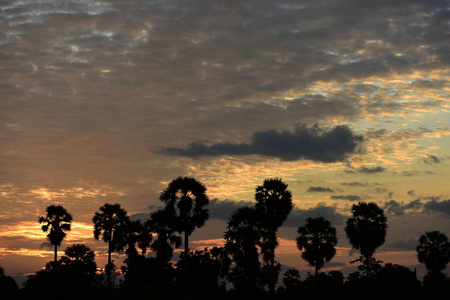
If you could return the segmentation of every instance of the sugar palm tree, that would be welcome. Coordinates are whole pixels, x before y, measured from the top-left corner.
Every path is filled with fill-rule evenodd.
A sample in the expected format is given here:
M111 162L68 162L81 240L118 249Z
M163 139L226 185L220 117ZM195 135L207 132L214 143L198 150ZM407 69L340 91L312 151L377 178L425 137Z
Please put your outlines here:
M173 253L173 247L178 248L181 244L181 237L175 234L174 226L175 225L171 224L174 220L171 213L166 210L159 210L152 213L151 214L149 219L144 226L148 227L149 231L155 234L156 236L153 241L150 245L151 249L156 252L156 256L161 262L168 263L172 257Z
M297 246L300 251L304 251L300 256L311 265L315 267L315 274L318 275L319 270L323 267L325 263L331 260L334 256L336 252L335 247L337 243L336 230L329 221L321 217L317 218L310 218L306 219L306 225L298 228Z
M232 256L232 258L236 265L233 274L238 276L233 283L236 288L236 284L240 284L246 289L256 289L256 281L260 270L259 253L258 248L261 244L261 235L258 216L254 207L243 207L237 209L232 215L228 222L227 230L224 235L226 242L225 247Z
M187 280L188 269L189 247L189 237L196 228L202 227L209 218L209 212L206 207L210 201L206 193L206 187L201 183L195 179L190 177L178 177L170 182L167 188L160 194L160 200L166 204L166 209L173 213L173 217L175 221L175 227L179 233L184 233L185 269L185 276Z
M65 255L61 259L61 264L73 267L83 272L86 275L91 277L95 275L96 270L97 266L95 262L95 253L90 248L83 244L75 244L65 249Z
M427 231L424 235L420 236L419 240L419 244L416 249L418 255L418 259L420 263L424 263L426 267L429 272L437 273L445 269L450 261L450 244L446 235L438 231Z
M106 274L107 274L108 287L111 287L111 274L112 264L111 257L112 251L117 250L117 245L121 245L123 238L123 232L119 229L124 227L128 220L127 212L118 204L110 204L106 203L98 209L101 212L96 212L93 218L94 228L94 238L98 240L101 234L103 241L108 242L108 262Z
M116 229L121 232L121 238L117 245L117 250L124 251L127 256L133 256L138 254L137 248L141 249L141 254L145 254L152 240L152 236L147 226L146 226L139 220L128 220L119 228Z
M263 185L257 187L255 195L257 212L260 217L260 223L262 234L262 244L261 244L264 261L273 269L275 268L275 249L278 245L277 231L282 225L287 218L293 207L291 192L286 188L289 186L280 179L274 178L276 179L268 179L264 180ZM269 278L268 287L271 292L275 292L275 287L278 276L271 276L274 278Z
M358 205L354 204L351 211L353 216L347 220L345 229L346 235L350 243L354 248L359 250L363 258L362 261L366 266L367 275L371 276L371 263L374 261L373 256L377 248L384 244L388 225L386 224L387 220L382 209L372 202L371 203L359 202Z
M66 209L62 206L58 205L51 205L46 208L47 215L39 217L38 221L42 226L42 232L49 232L47 238L54 247L54 262L57 263L57 249L61 244L62 240L66 237L66 232L71 230L71 223L73 219L72 215L68 213Z

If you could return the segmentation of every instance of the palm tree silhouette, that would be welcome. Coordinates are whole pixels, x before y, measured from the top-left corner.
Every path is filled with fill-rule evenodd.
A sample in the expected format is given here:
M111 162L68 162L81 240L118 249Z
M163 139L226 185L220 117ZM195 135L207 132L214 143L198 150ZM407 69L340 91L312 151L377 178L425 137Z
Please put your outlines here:
M278 228L284 223L292 209L292 197L291 192L286 188L289 186L280 179L274 178L276 179L268 179L264 180L263 185L257 187L255 195L256 202L256 209L261 218L259 222L262 230L262 244L261 244L264 261L269 265L271 269L275 269L275 249L278 245L277 232ZM271 292L274 292L278 276L271 276L274 278L269 278L268 287Z
M359 202L358 205L354 204L351 211L354 216L347 220L345 229L346 235L353 247L354 248L359 250L363 258L362 262L365 263L367 275L371 276L371 265L374 261L373 257L374 251L385 242L386 233L388 225L387 224L387 219L384 215L384 211L374 203Z
M242 284L243 288L252 290L256 288L256 282L260 268L258 248L261 244L261 236L260 227L258 223L259 218L254 207L240 207L233 213L228 222L227 230L224 235L226 242L225 248L231 253L233 260L236 264L235 270L234 274L239 274L243 278L236 278L235 283Z
M39 217L38 221L42 226L42 232L48 232L47 238L54 247L54 262L57 263L57 247L61 245L62 240L66 237L66 232L71 230L72 215L68 213L66 209L62 206L58 205L51 205L46 208L47 215Z
M100 212L96 212L93 218L94 228L94 238L98 240L101 234L104 241L108 243L108 260L107 271L106 269L108 287L111 287L111 276L112 264L111 257L112 251L115 251L122 241L123 237L123 232L121 232L120 228L123 228L128 221L127 212L118 204L110 204L106 203L99 208Z
M61 264L71 266L81 271L86 275L90 276L94 276L96 271L97 266L95 262L95 254L90 248L83 244L75 244L69 247L65 251L65 255L61 259Z
M450 244L446 235L438 231L427 231L424 235L420 236L419 240L419 244L416 249L418 255L418 259L420 263L424 263L426 267L429 272L437 273L445 269L450 261Z
M149 231L156 234L156 237L150 245L151 249L156 252L156 256L158 260L165 263L169 262L173 255L173 247L177 248L180 247L182 241L180 236L175 235L174 224L172 224L174 221L173 214L165 210L159 210L152 213L151 214L149 219L144 226L148 227Z
M329 221L321 217L316 218L310 218L306 219L306 225L298 228L297 246L300 251L304 251L300 256L311 265L315 267L315 274L318 275L319 270L323 267L325 263L331 260L334 256L336 252L335 247L337 243L336 230Z
M121 239L122 240L118 241L117 248L118 251L124 251L126 255L131 256L138 254L137 248L139 248L144 255L152 240L152 236L147 226L146 226L139 220L132 220L134 221L128 219L121 227L117 229L121 234Z
M206 207L210 201L206 193L206 187L201 183L195 179L190 177L178 177L170 182L167 188L160 194L160 200L165 203L167 212L173 213L173 217L176 222L175 226L178 232L180 233L184 232L185 270L185 279L187 279L188 269L189 249L189 245L188 241L190 236L196 228L202 227L209 218L209 212Z

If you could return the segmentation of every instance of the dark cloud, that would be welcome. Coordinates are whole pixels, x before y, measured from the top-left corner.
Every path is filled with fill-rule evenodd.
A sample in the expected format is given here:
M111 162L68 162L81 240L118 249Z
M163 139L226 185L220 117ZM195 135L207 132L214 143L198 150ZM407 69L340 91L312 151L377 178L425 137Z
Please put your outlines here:
M410 190L406 192L408 193L407 194L410 196L415 196L415 190Z
M334 128L326 130L322 129L317 126L308 127L304 125L299 125L292 131L285 130L283 131L272 130L256 132L252 137L252 141L248 144L219 143L208 145L201 143L190 143L187 148L167 148L160 152L167 154L192 157L209 156L234 155L246 155L255 154L279 158L286 161L293 161L301 159L307 159L315 161L328 162L344 161L349 154L355 153L357 146L362 140L362 136L358 135L353 132L346 126L337 126Z
M404 176L408 177L417 175L419 173L416 171L409 171L403 170L405 171L401 171L397 173L397 174L401 176Z
M325 270L327 268L329 268L344 267L348 265L346 263L336 262L326 262L324 266Z
M405 214L406 213L411 213L416 212L422 208L424 206L420 199L415 200L405 204L402 202L398 202L394 200L392 200L388 202L386 202L383 208L384 209L389 213L396 216L401 216Z
M361 201L363 198L361 196L355 195L333 195L332 194L331 199L340 200L359 201Z
M340 184L344 186L361 187L365 187L369 186L369 183L365 182L343 182Z
M433 155L429 154L428 153L426 158L423 158L423 162L427 164L440 164L441 162L441 160L437 157Z
M410 251L414 251L416 248L418 244L418 240L416 239L403 239L385 245L384 244L383 249L388 250L397 250Z
M369 174L371 174L383 172L387 169L384 168L379 166L375 167L366 167L364 166L356 170L360 173Z
M353 173L371 174L380 173L386 171L386 169L382 167L379 166L375 167L366 167L364 166L357 169L347 170L345 170L346 173L355 174Z
M284 226L292 227L296 227L304 225L307 218L313 218L322 217L329 220L333 225L340 225L344 223L345 218L346 217L337 212L336 208L331 206L327 206L323 204L321 204L309 209L304 209L294 208L288 218L284 224Z
M330 188L326 187L322 187L318 186L319 187L309 187L307 191L308 192L334 192L334 190Z
M292 227L298 227L305 223L306 218L310 217L312 218L319 217L323 217L331 221L333 224L338 225L343 224L345 217L337 212L336 207L327 206L323 204L320 204L312 208L304 209L294 207L283 226ZM212 199L209 204L208 207L212 219L219 219L228 221L231 215L237 208L247 206L252 206L256 203L252 202L242 201L236 202L228 200L224 200Z
M228 200L225 200L211 199L208 208L210 212L210 218L215 219L219 219L228 221L232 214L237 208L247 206L252 206L256 203L252 202L241 201L237 202Z
M441 212L448 216L450 216L450 200L436 201L438 200L433 200L426 203L425 203L424 207L427 209L436 211Z

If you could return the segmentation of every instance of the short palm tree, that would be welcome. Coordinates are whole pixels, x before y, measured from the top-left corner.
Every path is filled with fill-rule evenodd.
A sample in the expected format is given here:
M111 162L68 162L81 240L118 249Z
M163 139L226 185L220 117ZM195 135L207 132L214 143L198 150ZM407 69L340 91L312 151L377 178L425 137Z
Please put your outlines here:
M336 252L335 247L337 243L336 230L329 221L321 217L317 218L310 218L306 219L306 225L298 228L297 246L300 251L304 251L300 256L311 265L315 267L315 274L318 275L319 270L323 267L325 263L331 260L334 256Z
M117 250L124 251L126 255L131 256L138 255L137 247L141 250L141 254L145 254L152 240L152 236L150 232L146 226L139 220L127 220L122 227L116 229L121 232L121 239L117 245Z
M291 211L293 206L292 201L292 193L286 188L289 186L280 179L274 178L276 179L268 179L264 180L263 185L257 187L255 193L256 205L256 209L260 217L260 223L262 234L262 252L264 260L272 270L275 268L275 249L278 245L277 231L282 225L287 218ZM269 278L268 285L270 291L274 292L278 274L272 278Z
M42 224L42 232L49 232L47 238L54 247L54 262L57 263L57 249L61 244L62 240L66 237L66 232L71 230L71 223L73 219L72 215L68 213L66 209L62 206L58 205L51 205L46 208L47 215L39 217L39 223Z
M240 207L233 213L228 222L227 230L224 235L226 242L225 247L232 256L232 258L236 265L235 271L237 270L236 274L240 275L240 278L235 278L235 282L232 284L240 284L246 289L252 289L256 288L256 281L260 270L259 253L258 248L261 244L261 235L258 216L254 207Z
M372 202L371 203L359 202L358 204L354 204L351 211L353 216L347 220L345 229L346 235L350 243L354 248L359 250L363 258L363 262L366 266L367 275L371 276L371 269L370 264L374 261L373 256L377 248L384 244L387 231L387 219L384 214L384 212L379 206Z
M65 251L65 255L61 259L62 264L65 265L71 266L79 270L88 276L94 276L96 271L97 266L95 262L95 253L88 247L83 244L75 244L69 247Z
M450 261L450 244L446 235L438 231L427 231L424 235L420 236L419 240L419 244L416 249L418 255L418 259L420 263L424 263L428 271L433 273L437 273L445 269Z
M152 241L150 245L151 249L156 252L157 259L164 263L168 263L172 257L174 248L180 247L181 243L181 237L175 234L174 226L170 223L174 221L171 213L165 210L159 210L152 213L151 214L149 219L145 225L152 234L153 232L156 236Z
M206 207L210 201L206 193L206 187L201 183L195 179L190 177L178 177L170 182L167 188L160 194L160 200L166 204L166 210L172 212L175 223L175 227L179 233L184 232L185 268L185 277L187 280L188 269L189 247L188 241L190 236L196 228L202 227L209 218L209 212Z
M96 212L93 218L94 228L94 238L98 240L101 234L103 241L108 242L108 255L107 276L108 286L111 287L111 273L112 266L111 255L113 250L114 252L117 248L117 245L123 244L123 238L124 234L120 229L124 227L128 220L127 212L118 204L110 204L106 203L98 209L101 212Z

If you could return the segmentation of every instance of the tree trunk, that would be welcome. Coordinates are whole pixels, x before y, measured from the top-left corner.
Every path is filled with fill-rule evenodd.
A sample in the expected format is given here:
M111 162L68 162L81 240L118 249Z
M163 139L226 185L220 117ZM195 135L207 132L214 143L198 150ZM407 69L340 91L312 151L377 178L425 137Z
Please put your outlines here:
M57 246L55 243L54 254L54 262L57 263Z
M277 279L275 277L275 272L274 261L275 257L274 252L274 246L271 250L270 248L270 262L271 268L269 276L268 288L270 293L273 294L275 294L275 287Z
M108 261L106 273L107 277L107 284L108 288L110 288L112 287L111 282L111 234L108 241Z
M189 262L188 264L189 256L189 250L188 241L189 237L185 230L185 239L184 243L185 249L184 269L185 282L186 281L188 280L188 273Z

